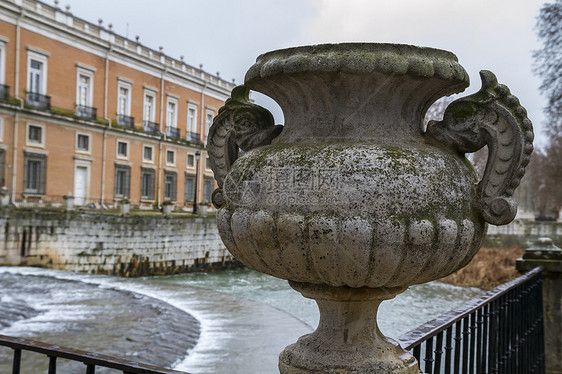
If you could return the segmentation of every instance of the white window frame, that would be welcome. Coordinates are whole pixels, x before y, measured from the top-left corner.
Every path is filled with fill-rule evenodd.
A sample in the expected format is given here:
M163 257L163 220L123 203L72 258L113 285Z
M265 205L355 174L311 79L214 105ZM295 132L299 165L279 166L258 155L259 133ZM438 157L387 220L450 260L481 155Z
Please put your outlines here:
M114 185L113 187L114 199L130 198L131 188L131 177L132 171L130 165L124 165L120 163L115 163L114 178ZM122 194L117 194L117 184L118 182L117 177L118 171L122 171L127 178L123 182L125 183L121 186L124 190Z
M186 169L195 170L196 164L197 163L195 153L189 152L186 155ZM189 165L189 156L193 156L193 165Z
M213 119L215 115L215 110L211 108L206 108L205 115L205 121L204 126L205 124L204 135L204 143L207 144L208 139L209 130L212 124ZM208 122L209 117L212 118Z
M2 142L5 140L3 139L4 133L4 118L2 117L0 117L0 142ZM1 180L1 175L0 178Z
M187 132L198 133L197 128L197 118L198 106L197 104L188 102L186 126L187 128ZM195 115L191 116L190 115L190 111L193 110Z
M191 204L193 203L195 188L195 177L196 175L191 172L186 172L184 178L184 202L187 204ZM193 186L189 190L186 188L187 182L188 179L192 179L193 183ZM188 190L189 192L189 197L188 194Z
M169 127L177 128L178 126L178 102L177 98L169 96L167 96L166 105L166 126ZM170 104L174 104L174 109L172 114L170 117Z
M168 148L166 149L165 158L166 166L175 166L176 164L176 151L173 149L168 149ZM169 162L168 158L168 154L171 153L173 154L173 162Z
M145 167L141 167L141 172L140 193L140 197L142 202L151 202L155 201L155 197L156 195L155 191L156 179L156 172L155 168L143 166ZM143 195L144 181L144 174L148 174L152 176L152 186L151 190L148 195Z
M76 105L82 105L90 107L93 107L93 89L94 75L94 71L86 69L82 67L77 67L76 80ZM80 88L81 84L80 80L80 76L88 77L89 83L87 89L88 90L86 103L80 103Z
M116 144L116 157L117 159L128 160L131 152L130 146L130 142L127 140L121 139L117 139ZM123 143L127 144L127 153L125 156L119 154L119 143Z
M211 165L210 163L210 159L209 155L206 155L205 160L205 171L212 171Z
M121 79L118 79L117 90L117 115L122 115L131 116L131 103L132 87L132 83L125 81ZM121 90L122 88L127 90L126 101L124 111L126 112L121 112Z
M7 39L3 38L5 37L0 36L0 84L5 84L5 75L6 55L6 45Z
M87 154L91 154L92 152L92 137L90 133L82 132L78 132L77 130L76 134L75 143L75 152L78 153ZM88 139L88 148L87 150L81 149L78 147L79 142L78 140L80 136L86 136Z
M34 51L28 50L27 55L27 91L32 92L31 88L32 82L30 78L31 68L31 61L33 60L37 61L41 63L40 78L40 85L39 89L38 94L46 95L47 89L47 83L48 61L48 56Z
M142 159L143 163L147 163L154 164L155 153L154 152L155 147L152 145L143 145L142 152ZM146 159L145 156L145 148L150 148L152 151L151 156L153 157L150 159Z
M156 98L156 94L155 92L151 90L146 89L144 90L143 99L143 121L146 121L155 122L155 116ZM147 96L148 98L149 96L152 100L152 105L151 112L148 119L146 116Z
M26 126L26 145L28 146L45 148L45 140L46 136L45 129L45 124L31 123L28 122ZM31 141L29 137L30 135L30 127L32 126L41 128L41 141L39 142Z
M163 186L164 200L168 200L172 202L177 202L177 187L178 181L177 172L174 170L165 170L164 173L164 181ZM174 196L166 196L167 190L167 180L168 176L174 177L173 178L173 180L174 184L170 184L170 193Z
M24 195L45 195L47 188L46 184L47 164L47 159L46 154L42 153L29 152L25 151L24 154L24 186L23 184L24 192L23 190ZM32 160L39 163L40 169L36 179L37 188L28 188L29 179L28 178L28 161Z

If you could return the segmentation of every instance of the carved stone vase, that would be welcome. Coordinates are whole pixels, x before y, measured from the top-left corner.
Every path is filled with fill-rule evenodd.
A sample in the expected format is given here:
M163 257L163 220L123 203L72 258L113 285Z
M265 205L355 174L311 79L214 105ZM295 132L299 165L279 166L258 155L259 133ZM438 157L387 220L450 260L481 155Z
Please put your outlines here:
M320 323L315 332L304 336L281 352L279 363L280 373L418 373L417 361L394 341L384 336L377 327L376 315L379 304L405 290L408 286L441 278L466 265L479 249L487 224L508 224L515 216L516 206L512 198L531 156L533 135L532 126L517 98L489 72L481 71L482 89L475 94L450 103L442 121L431 121L424 131L423 118L430 105L441 97L465 90L470 79L452 52L406 45L353 43L308 46L274 51L261 55L246 74L244 86L236 87L210 128L209 157L219 188L213 192L213 202L218 209L217 222L222 240L233 255L249 267L289 281L291 287L317 302L320 312ZM274 99L284 111L285 126L274 125L272 114L248 100L249 89L258 91ZM484 175L481 181L465 154L487 146L489 155Z

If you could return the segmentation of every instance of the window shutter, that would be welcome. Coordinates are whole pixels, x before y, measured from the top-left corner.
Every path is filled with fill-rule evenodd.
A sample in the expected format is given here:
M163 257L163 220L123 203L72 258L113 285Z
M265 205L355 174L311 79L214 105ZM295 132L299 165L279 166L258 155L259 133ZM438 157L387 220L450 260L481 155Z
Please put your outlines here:
M149 179L149 188L148 195L151 200L154 200L155 188L155 174L152 170Z
M5 159L4 150L0 149L0 186L4 186L5 184L5 178L4 174L5 166Z
M24 191L28 188L29 172L30 174L29 165L29 161L27 158L25 161L24 179Z
M192 202L194 198L194 176L186 173L185 178L185 202Z
M116 197L120 195L119 192L120 187L119 174L119 168L117 167L115 168L114 183L114 196Z
M38 193L43 194L47 193L46 192L46 187L47 167L47 157L44 155L41 156L40 169L40 176L38 188Z
M130 199L130 169L131 168L127 167L125 172L124 191L124 196Z
M177 174L175 173L173 173L172 191L171 196L172 194L172 200L175 201L177 200Z

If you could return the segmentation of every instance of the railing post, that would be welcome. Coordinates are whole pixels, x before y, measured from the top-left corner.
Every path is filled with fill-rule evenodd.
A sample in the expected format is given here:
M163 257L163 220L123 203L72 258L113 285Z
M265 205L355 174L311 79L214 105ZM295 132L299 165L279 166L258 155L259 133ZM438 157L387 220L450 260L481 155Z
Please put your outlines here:
M49 356L49 363L48 374L56 374L56 361L57 357L53 356Z
M12 374L18 374L20 373L21 357L21 353L22 353L21 349L14 349L13 363Z
M562 373L562 328L562 308L560 300L562 300L562 250L554 245L550 238L540 238L533 247L527 249L522 259L518 259L516 266L519 271L525 272L539 266L543 266L543 287L544 333L546 368L546 374L557 374Z

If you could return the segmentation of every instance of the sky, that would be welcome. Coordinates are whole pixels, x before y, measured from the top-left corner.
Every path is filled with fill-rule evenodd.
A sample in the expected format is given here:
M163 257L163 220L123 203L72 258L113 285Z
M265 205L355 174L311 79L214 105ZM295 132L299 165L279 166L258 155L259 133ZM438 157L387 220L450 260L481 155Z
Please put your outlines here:
M242 83L246 71L260 54L276 49L309 44L347 42L383 42L409 44L445 49L456 54L461 64L470 75L471 85L461 96L475 92L481 87L478 71L485 69L494 72L500 83L506 84L521 101L534 125L539 144L544 141L541 132L545 118L542 111L547 99L539 93L540 78L534 75L532 52L542 47L536 36L535 24L539 9L546 0L270 0L60 0L59 6L71 5L70 11L76 16L97 24L100 17L105 25L111 23L115 32L133 40L137 34L141 43L156 50L162 45L166 54L179 59L183 54L185 62L196 67L202 64L205 71L214 74L219 71L222 78ZM272 109L278 123L283 120L274 104Z

